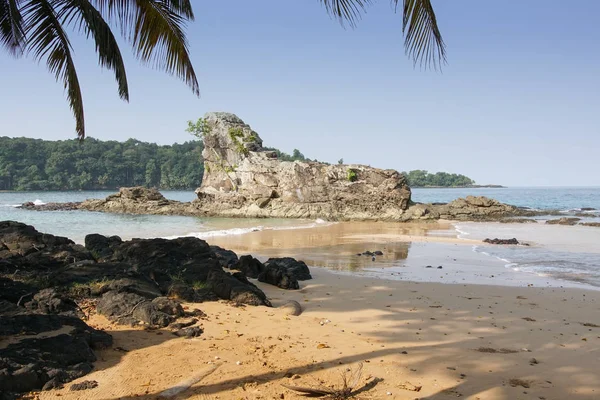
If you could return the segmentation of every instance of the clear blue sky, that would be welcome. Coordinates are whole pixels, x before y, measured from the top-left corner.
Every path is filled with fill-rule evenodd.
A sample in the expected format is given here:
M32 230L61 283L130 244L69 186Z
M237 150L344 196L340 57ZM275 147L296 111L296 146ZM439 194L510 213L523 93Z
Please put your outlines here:
M318 0L223 0L215 1L193 1L197 18L188 28L192 56L203 94L198 100L183 83L163 73L139 65L124 44L132 102L120 102L111 73L98 69L92 43L72 34L86 109L87 134L96 138L125 140L130 137L167 144L191 139L184 131L187 120L201 117L206 111L229 111L237 114L254 128L267 144L288 152L297 147L308 157L333 162L343 157L345 161L401 170L421 169L464 173L479 182L521 186L600 185L600 31L597 27L600 4L598 0L578 0L575 6L558 0L496 1L466 0L438 0L433 2L448 49L448 63L442 74L416 69L404 54L400 15L394 14L387 0L380 0L353 30L345 30L328 16ZM60 84L41 66L26 59L16 60L0 52L0 136L24 136L48 139L67 139L75 136L73 119Z

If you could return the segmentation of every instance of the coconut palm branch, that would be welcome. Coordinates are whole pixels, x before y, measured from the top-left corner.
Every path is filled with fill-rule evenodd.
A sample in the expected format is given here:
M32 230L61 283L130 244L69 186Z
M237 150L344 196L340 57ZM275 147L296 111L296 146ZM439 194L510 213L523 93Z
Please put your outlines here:
M187 40L184 30L186 23L194 19L190 0L0 0L0 45L17 57L27 53L40 61L45 60L48 68L65 87L68 100L76 121L76 132L82 140L85 136L85 124L82 94L73 58L73 51L66 29L73 29L94 40L100 66L113 71L118 87L119 96L126 101L130 100L125 67L120 49L111 29L110 23L119 26L122 34L132 45L135 53L140 60L181 79L191 88L195 95L199 95L199 86L190 58Z
M445 44L438 26L436 16L430 0L390 0L396 11L401 7L403 18L403 33L405 37L405 51L415 64L420 64L422 68L431 66L436 69L441 67L446 61L446 53ZM362 15L375 0L319 0L330 14L342 23L347 22L354 27Z

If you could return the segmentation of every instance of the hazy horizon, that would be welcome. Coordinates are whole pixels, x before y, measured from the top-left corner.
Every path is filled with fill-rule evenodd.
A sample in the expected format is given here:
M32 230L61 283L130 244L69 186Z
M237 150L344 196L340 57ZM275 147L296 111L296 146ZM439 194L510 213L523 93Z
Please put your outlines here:
M161 72L140 65L131 54L130 47L121 41L131 90L131 103L120 102L112 73L99 70L93 44L77 33L71 36L84 97L88 135L101 140L124 140L130 136L142 141L164 144L194 140L185 130L187 120L195 120L208 111L234 112L260 134L265 145L290 153L296 147L308 157L333 163L342 157L345 162L406 171L418 169L465 174L480 184L498 184L513 187L600 187L598 150L600 143L600 87L598 46L600 34L595 28L595 16L600 10L600 3L589 0L579 4L584 13L565 12L564 2L533 0L519 5L519 12L501 2L482 3L471 0L454 3L435 1L434 5L448 49L448 64L442 73L419 70L404 54L400 15L395 15L386 1L372 7L355 29L342 29L317 2L250 2L234 0L228 3L214 2L194 7L197 18L188 28L192 59L199 77L202 96L199 100L181 82ZM1 136L62 140L75 138L75 124L61 86L44 67L27 58L15 60L6 53L0 60L0 84L6 94L0 101Z

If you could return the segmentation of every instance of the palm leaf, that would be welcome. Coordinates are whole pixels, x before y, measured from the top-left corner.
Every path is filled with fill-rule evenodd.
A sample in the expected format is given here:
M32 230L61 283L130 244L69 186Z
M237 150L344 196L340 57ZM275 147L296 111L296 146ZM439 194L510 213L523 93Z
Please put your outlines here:
M325 7L328 13L338 19L343 24L346 20L353 28L360 18L362 13L366 11L367 6L371 5L373 0L319 0Z
M445 44L437 24L436 17L430 0L403 0L403 32L405 36L405 49L407 54L413 61L416 66L417 62L422 66L432 66L436 69L446 62ZM319 0L325 7L329 14L339 19L341 23L348 22L353 26L370 5L375 1L371 0ZM400 0L390 0L397 11Z
M141 61L147 63L152 63L154 67L163 70L180 78L190 87L195 94L199 96L199 87L195 72L190 58L187 39L184 31L185 23L193 18L190 0L91 0L96 3L98 9L112 20L116 19L125 37L132 42L136 54Z
M432 66L436 69L446 63L446 55L445 44L438 26L436 17L430 0L403 0L403 32L405 35L405 48L407 55L412 58L415 65L418 63L422 66ZM393 0L397 8L399 0Z
M84 31L89 38L91 35L95 42L100 65L114 71L116 80L118 84L119 96L124 100L129 101L129 95L128 86L124 62L118 44L109 26L100 13L88 0L63 0L59 2L62 7L59 13L59 18L67 24L74 24L80 31Z
M80 87L71 52L71 46L68 38L62 27L51 1L45 0L28 0L21 11L26 15L24 25L28 40L27 45L28 50L39 60L46 58L46 63L50 71L54 73L57 80L62 80L67 91L67 97L76 120L76 132L81 140L85 137L85 131L83 101Z
M21 55L25 46L25 32L23 26L23 18L20 9L21 0L0 0L0 43L7 48L10 53L16 56Z

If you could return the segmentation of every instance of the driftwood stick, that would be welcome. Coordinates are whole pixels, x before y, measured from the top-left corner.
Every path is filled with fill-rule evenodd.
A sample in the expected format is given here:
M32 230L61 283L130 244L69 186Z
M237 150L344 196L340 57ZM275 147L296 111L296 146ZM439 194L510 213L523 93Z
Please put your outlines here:
M174 397L180 393L186 390L193 385L197 383L206 377L214 372L219 366L218 364L213 364L209 367L204 369L193 375L189 378L185 380L180 382L171 388L165 390L158 395L158 399L168 399Z

